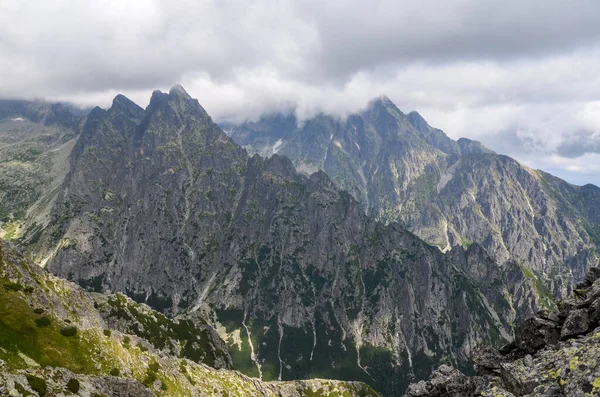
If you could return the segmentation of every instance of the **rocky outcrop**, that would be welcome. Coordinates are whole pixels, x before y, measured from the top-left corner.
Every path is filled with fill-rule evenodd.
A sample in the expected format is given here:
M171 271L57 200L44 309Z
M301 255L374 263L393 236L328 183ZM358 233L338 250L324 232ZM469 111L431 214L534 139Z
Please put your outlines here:
M453 396L479 395L484 396L566 396L590 396L600 394L600 328L597 320L589 321L588 313L593 312L598 304L600 297L597 292L600 288L600 273L598 268L592 268L586 275L586 281L579 286L587 289L573 296L574 304L565 306L554 326L548 323L548 319L536 318L527 325L517 327L522 331L515 334L515 342L503 347L499 352L486 348L474 354L478 376L468 377L454 369L444 366L437 370L429 381L411 385L406 393L406 397ZM552 338L540 337L541 332L535 329L534 324L542 328L552 328ZM557 338L557 329L562 339Z
M68 157L80 132L84 117L74 114L64 105L38 102L0 100L0 238L11 240L18 238L23 230L25 224L39 228L48 222L48 216L53 202L56 198L59 187L69 170Z

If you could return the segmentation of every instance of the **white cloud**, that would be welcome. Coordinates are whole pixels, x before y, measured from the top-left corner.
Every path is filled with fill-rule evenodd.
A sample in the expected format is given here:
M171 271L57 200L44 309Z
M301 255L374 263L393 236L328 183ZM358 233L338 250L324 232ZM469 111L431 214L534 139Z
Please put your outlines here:
M594 0L567 2L560 0L477 0L402 2L391 0L375 0L371 2L299 0L206 1L170 0L121 1L47 0L0 0L0 97L41 98L68 100L81 104L107 106L118 92L145 106L154 88L165 90L179 82L217 119L257 118L261 113L294 110L301 119L323 111L342 116L364 107L371 98L386 94L404 111L417 110L433 125L443 129L454 138L465 136L479 140L534 167L549 167L573 180L583 176L600 185L598 177L585 172L596 167L600 126L600 44L600 2Z

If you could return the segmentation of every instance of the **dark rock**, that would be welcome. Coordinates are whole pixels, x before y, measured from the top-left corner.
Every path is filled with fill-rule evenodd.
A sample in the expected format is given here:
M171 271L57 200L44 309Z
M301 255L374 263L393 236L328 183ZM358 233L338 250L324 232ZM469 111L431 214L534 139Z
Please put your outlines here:
M518 362L516 363L505 363L501 365L500 372L500 376L507 390L508 390L517 395L522 396L532 393L535 388L540 385L542 378L528 376L528 368Z
M507 354L515 350L516 349L518 349L518 347L515 342L516 341L513 341L509 343L504 345L498 350L500 354L506 355Z
M590 323L590 325L594 326L599 324L600 322L600 297L593 302L592 303L588 309L588 319Z
M562 340L563 339L582 334L586 332L589 328L589 324L588 311L585 309L578 309L570 312L563 325L560 336Z
M558 314L547 309L542 309L537 312L537 316L543 319L549 320L558 323L562 323L563 319L560 318Z
M582 306L582 300L575 297L570 297L562 300L558 303L559 314L558 315L562 318L566 318L572 310L580 309Z
M558 343L560 336L560 328L555 322L536 317L532 317L517 326L515 330L515 343L519 349L529 354L534 353L546 345L552 345Z
M576 289L581 289L590 287L596 280L600 279L600 268L596 267L592 267L587 272L584 280L576 285Z
M433 374L428 382L420 381L419 383L410 385L405 395L407 397L461 397L474 395L478 395L480 391L486 388L488 382L482 377L468 377L456 369L442 364Z
M499 351L490 346L487 346L473 353L473 360L476 365L477 373L481 375L487 375L494 374L498 372L500 368L500 364L503 362L503 358L499 352ZM515 350L516 346L513 341L512 346L512 347L509 351Z

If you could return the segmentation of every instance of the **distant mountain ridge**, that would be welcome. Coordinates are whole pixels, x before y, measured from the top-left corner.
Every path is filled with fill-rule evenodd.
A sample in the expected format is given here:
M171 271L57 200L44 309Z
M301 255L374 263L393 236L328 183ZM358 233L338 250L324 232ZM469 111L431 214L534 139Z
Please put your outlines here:
M166 93L155 91L146 110L119 95L108 110L96 108L87 116L69 158L68 170L49 208L33 222L26 215L12 239L47 264L49 270L94 291L120 291L167 313L199 311L205 314L228 345L235 369L266 380L324 377L364 381L385 395L399 395L411 380L426 378L441 361L469 370L468 352L479 342L499 344L512 337L510 325L515 317L513 296L533 292L516 264L497 265L478 244L456 248L445 254L393 223L386 226L365 215L358 202L348 194L339 190L323 171L307 176L297 173L290 159L277 155L267 159L251 157L215 125L202 107L179 86Z
M582 278L588 268L597 264L600 257L600 188L592 185L574 186L546 173L529 169L511 158L494 153L478 142L463 138L455 142L438 129L431 127L416 111L404 115L386 96L371 102L365 110L349 116L343 121L324 114L305 121L299 126L293 115L278 115L266 116L255 122L223 126L229 135L250 152L268 156L275 152L289 157L298 170L310 173L318 169L324 170L338 186L352 194L364 207L367 212L386 222L398 221L420 237L444 250L478 241L498 262L515 261L528 268L548 286L554 296L566 296L573 279ZM538 306L542 294L532 301L526 298L520 311L529 314Z

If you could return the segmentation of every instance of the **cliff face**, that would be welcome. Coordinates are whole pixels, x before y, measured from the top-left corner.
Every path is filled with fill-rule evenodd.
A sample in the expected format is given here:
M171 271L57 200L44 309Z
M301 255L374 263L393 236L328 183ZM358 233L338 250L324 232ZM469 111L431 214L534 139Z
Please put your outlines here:
M144 305L136 303L122 295L104 295L86 292L74 284L53 276L27 260L5 243L0 241L0 395L64 396L68 395L169 396L195 395L216 396L228 396L232 393L242 396L273 396L298 397L303 395L365 397L378 395L371 389L362 383L319 380L297 382L269 383L250 378L230 369L231 359L221 340L213 329L197 316L182 316L170 319Z
M45 259L49 270L94 291L118 291L170 314L202 312L229 347L234 368L266 380L324 377L365 381L387 396L401 393L411 379L425 377L442 361L465 368L471 348L481 341L499 343L512 337L510 325L514 317L513 289L534 293L519 267L511 262L498 266L478 244L456 248L444 254L393 222L386 226L365 215L360 203L341 190L321 171L308 177L296 172L291 161L279 155L267 159L250 157L213 123L202 107L178 86L167 93L155 92L147 109L142 109L120 95L109 110L94 109L89 115L70 157L70 168L42 231L32 226L23 233L21 244Z
M371 103L367 109L342 120L322 115L298 124L294 117L278 115L263 118L256 122L224 126L230 136L250 151L266 155L276 153L288 156L299 171L310 172L323 169L339 188L346 190L360 202L364 210L385 222L397 221L426 241L446 251L457 245L467 246L475 242L481 244L499 263L516 262L523 268L525 277L537 281L529 283L534 295L516 295L517 311L524 316L550 303L551 297L565 297L570 290L573 281L582 278L588 268L597 264L599 256L599 234L600 188L592 185L574 186L543 172L528 169L509 157L496 154L477 142L466 139L451 140L441 130L433 128L415 111L405 115L386 97Z

